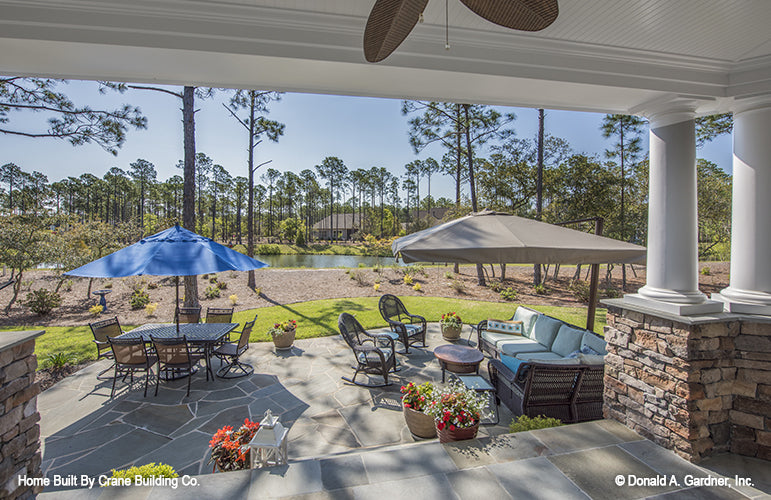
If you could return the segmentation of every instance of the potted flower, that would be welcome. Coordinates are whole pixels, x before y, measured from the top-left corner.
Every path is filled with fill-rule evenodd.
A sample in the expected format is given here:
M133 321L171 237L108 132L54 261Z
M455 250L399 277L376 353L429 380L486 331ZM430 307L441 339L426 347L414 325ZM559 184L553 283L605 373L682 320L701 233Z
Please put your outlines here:
M462 325L462 320L456 312L450 312L442 315L441 318L440 323L442 335L445 340L452 341L458 340L460 337Z
M440 443L474 438L477 434L482 413L487 403L486 398L472 389L468 389L461 382L454 382L441 389L435 389L425 412L433 417Z
M295 320L291 319L280 323L275 323L268 333L270 334L275 345L276 349L290 349L295 339L297 324Z
M229 471L245 469L249 469L251 464L250 459L250 449L248 445L259 428L259 422L251 422L247 417L237 431L234 431L232 426L226 426L218 430L211 439L209 445L211 449L211 456L208 463L214 463L214 467L213 472L220 471Z
M436 437L436 428L434 424L434 417L423 412L430 401L434 390L434 385L430 382L426 382L420 385L416 385L411 382L406 385L401 387L402 396L403 411L407 425L411 433L416 436L422 438L432 438Z

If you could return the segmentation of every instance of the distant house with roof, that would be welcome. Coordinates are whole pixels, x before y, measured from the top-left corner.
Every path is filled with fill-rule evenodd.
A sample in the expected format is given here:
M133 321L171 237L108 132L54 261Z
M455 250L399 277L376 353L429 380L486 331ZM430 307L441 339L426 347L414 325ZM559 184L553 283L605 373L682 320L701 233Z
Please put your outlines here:
M336 214L323 218L312 226L312 229L315 239L328 240L350 240L354 233L358 232L361 226L361 217L357 214Z
M413 220L417 218L418 219L423 220L427 218L435 219L437 221L441 221L450 209L450 208L431 207L430 211L424 210L417 210L419 211L412 210L410 213Z

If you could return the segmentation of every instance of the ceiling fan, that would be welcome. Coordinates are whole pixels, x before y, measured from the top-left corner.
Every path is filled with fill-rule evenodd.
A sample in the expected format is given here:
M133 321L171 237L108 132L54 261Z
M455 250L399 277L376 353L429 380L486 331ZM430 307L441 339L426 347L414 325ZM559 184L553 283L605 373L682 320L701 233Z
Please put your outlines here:
M380 62L389 56L407 37L419 20L429 0L377 0L373 7L367 22L364 35L364 49L365 57L368 62ZM495 24L512 29L527 31L539 31L549 26L558 17L558 0L459 0L478 15Z

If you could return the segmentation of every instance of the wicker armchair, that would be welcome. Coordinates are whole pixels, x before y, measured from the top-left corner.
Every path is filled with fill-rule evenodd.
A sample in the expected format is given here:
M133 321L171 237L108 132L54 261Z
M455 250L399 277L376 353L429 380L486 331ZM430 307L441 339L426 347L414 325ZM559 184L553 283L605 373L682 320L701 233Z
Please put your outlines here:
M231 342L226 343L214 350L213 355L223 360L229 357L230 363L220 368L217 372L217 376L224 378L235 378L249 375L253 373L254 369L251 365L239 362L239 357L249 348L249 338L256 320L256 315L255 319L245 324L241 332L237 343ZM242 373L230 374L234 369L238 369Z
M114 355L109 340L111 338L121 336L123 332L117 317L99 321L89 324L94 337L93 341L97 349L97 360L104 358L107 359L114 359ZM97 379L104 380L100 376L111 370L114 366L110 366L97 374Z
M369 334L354 317L347 313L342 313L338 320L338 326L343 339L353 351L357 364L352 378L342 377L343 379L356 385L367 387L377 387L389 385L388 378L389 371L396 371L395 344L393 338L387 334ZM365 384L356 382L356 376L361 372L382 376L384 380L384 384Z
M185 336L169 338L158 338L150 336L157 355L159 364L156 382L155 395L157 397L161 373L164 372L167 379L172 379L184 376L188 376L187 395L189 397L192 376L198 368L194 369L199 361L203 356L193 353L189 345ZM208 370L206 370L206 376L208 381Z
M399 298L393 295L385 294L379 300L379 311L388 324L392 332L398 335L398 339L405 346L405 353L409 353L409 346L422 341L422 346L426 348L426 319L422 316L410 314L405 307Z
M147 351L145 341L141 338L124 339L108 337L107 342L112 351L115 361L114 365L115 373L114 373L110 399L114 396L116 380L120 374L124 374L124 381L126 374L130 375L130 383L133 383L133 376L135 372L146 372L145 380L144 397L146 397L149 380L152 374L151 368L157 361L157 357L149 355Z
M565 423L574 423L604 418L602 413L604 382L604 365L561 365L533 362L523 363L515 374L499 360L493 358L488 365L490 380L495 389L497 403L503 402L516 415L526 415L530 417L541 415L560 419Z
M201 316L201 307L179 307L179 323L199 323Z

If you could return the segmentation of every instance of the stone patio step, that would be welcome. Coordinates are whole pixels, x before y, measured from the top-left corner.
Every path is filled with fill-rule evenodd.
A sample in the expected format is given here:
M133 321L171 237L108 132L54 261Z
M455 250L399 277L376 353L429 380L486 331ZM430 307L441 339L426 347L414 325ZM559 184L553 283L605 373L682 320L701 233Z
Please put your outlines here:
M191 476L198 486L150 486L123 488L114 487L60 491L40 494L40 499L157 499L198 497L205 498L379 498L421 500L452 498L582 498L605 499L668 498L768 498L768 493L754 487L712 486L689 487L685 477L718 479L724 476L690 463L634 433L617 422L604 420L535 431L480 438L456 443L440 444L437 440L353 450L309 459L290 461L289 465L257 470ZM617 477L666 478L665 485L617 485ZM735 473L742 477L742 470L731 471L722 460L723 474ZM769 478L750 478L759 486ZM756 468L749 471L762 477L763 469ZM743 470L747 472L746 457L740 457ZM669 477L675 477L677 485L670 482Z

